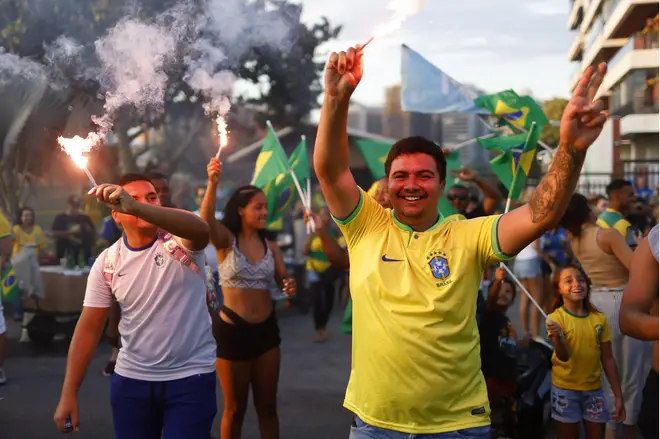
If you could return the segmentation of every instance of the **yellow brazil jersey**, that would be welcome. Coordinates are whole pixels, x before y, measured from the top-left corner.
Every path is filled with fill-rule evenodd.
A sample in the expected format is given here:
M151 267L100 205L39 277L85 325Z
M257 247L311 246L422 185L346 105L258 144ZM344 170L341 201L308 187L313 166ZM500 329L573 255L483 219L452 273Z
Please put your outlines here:
M327 256L323 249L321 240L316 234L311 239L309 246L309 251L307 255L306 265L306 269L318 273L322 273L328 270L332 265L329 261ZM337 239L337 243L344 249L346 245L343 236L336 238L336 234L332 234L332 237Z
M0 239L6 237L11 236L11 224L7 218L2 210L0 210Z
M33 230L29 233L25 232L18 224L13 227L13 233L15 238L13 250L13 255L15 255L25 246L33 246L37 252L41 249L45 248L46 244L45 236L41 227L37 225L33 225Z
M565 362L560 361L553 353L552 360L552 383L557 387L569 390L582 391L595 390L601 388L601 343L611 341L611 338L606 317L602 313L592 312L584 316L575 315L561 307L547 317L560 326L570 355L569 360Z
M442 221L441 217L436 225L424 232L416 232L396 219L390 209L385 209L360 189L360 201L354 212L344 220L335 219L345 237L350 257L350 287L353 304L353 335L352 368L344 405L367 423L379 427L412 434L440 433L489 425L489 407L485 383L481 370L479 333L475 316L479 285L485 268L508 257L499 250L496 231L499 215L468 220Z
M599 217L597 221L597 225L602 228L614 228L625 238L627 243L631 246L636 246L636 242L634 239L632 232L632 225L621 213L608 207Z

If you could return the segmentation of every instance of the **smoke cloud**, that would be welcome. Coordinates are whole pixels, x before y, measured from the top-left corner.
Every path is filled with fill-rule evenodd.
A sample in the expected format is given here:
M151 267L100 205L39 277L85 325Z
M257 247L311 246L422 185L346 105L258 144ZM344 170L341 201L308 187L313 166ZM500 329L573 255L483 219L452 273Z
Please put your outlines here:
M286 54L296 42L292 36L299 22L300 6L291 4L287 10L272 7L266 0L266 10L259 9L258 3L242 0L207 0L201 11L192 3L184 0L148 22L137 17L137 10L130 12L91 45L84 41L79 42L67 36L61 36L45 46L47 66L0 51L0 81L9 76L29 77L47 74L52 87L61 88L76 80L92 80L97 83L104 98L104 116L92 118L99 127L98 135L102 137L110 131L118 110L128 107L139 112L163 106L165 100L171 67L184 67L184 80L196 92L204 97L206 114L224 116L230 111L236 77L234 73L245 55L255 47L274 49Z

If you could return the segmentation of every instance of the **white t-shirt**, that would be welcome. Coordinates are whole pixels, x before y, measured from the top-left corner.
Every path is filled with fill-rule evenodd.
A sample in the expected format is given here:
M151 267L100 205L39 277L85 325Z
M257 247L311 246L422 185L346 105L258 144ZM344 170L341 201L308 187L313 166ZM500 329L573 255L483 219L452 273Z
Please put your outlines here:
M540 256L536 250L535 246L535 242L533 242L530 244L522 250L516 255L516 259L519 260L527 260L540 259Z
M658 225L657 225L653 227L648 236L648 238L649 244L652 252L657 262L659 258L659 244Z
M146 381L169 381L215 371L216 344L212 335L211 322L206 300L206 286L203 278L170 256L160 239L143 248L129 248L125 236L110 247L119 249L110 288L106 282L103 271L108 249L101 253L91 269L88 279L84 302L84 307L103 308L111 307L113 294L121 307L121 319L119 325L122 346L117 359L115 372L124 377ZM188 254L199 267L204 267L205 257L203 252L198 251Z

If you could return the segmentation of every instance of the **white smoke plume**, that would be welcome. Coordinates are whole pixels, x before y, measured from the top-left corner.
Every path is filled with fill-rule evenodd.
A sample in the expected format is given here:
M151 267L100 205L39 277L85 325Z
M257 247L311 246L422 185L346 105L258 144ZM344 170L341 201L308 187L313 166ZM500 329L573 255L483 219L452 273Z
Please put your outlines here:
M53 43L44 45L46 53L45 58L47 69L47 73L50 80L50 86L56 89L62 89L67 87L71 80L75 80L82 79L93 74L90 70L86 72L87 68L83 62L84 46L73 39L63 35L56 39Z
M6 52L4 49L0 48L0 85L5 85L11 83L12 81L23 80L27 81L36 80L42 80L45 74L45 71L42 65L34 61Z
M107 132L111 127L112 118L116 111L128 104L139 111L163 105L168 77L165 71L167 64L173 60L176 54L177 44L173 34L169 33L167 29L132 18L125 18L109 31L107 35L96 41L95 46L97 55L101 63L99 82L101 87L105 92L105 116L94 121L100 125L101 130Z
M294 42L291 38L291 25L287 23L285 15L277 14L273 9L258 13L253 10L254 4L240 0L208 0L205 4L203 17L197 24L197 28L202 36L194 42L192 54L186 57L187 72L184 78L191 88L206 97L207 101L204 107L207 114L215 113L223 118L229 112L236 78L230 69L237 67L240 60L253 47L263 47L278 48L285 53Z

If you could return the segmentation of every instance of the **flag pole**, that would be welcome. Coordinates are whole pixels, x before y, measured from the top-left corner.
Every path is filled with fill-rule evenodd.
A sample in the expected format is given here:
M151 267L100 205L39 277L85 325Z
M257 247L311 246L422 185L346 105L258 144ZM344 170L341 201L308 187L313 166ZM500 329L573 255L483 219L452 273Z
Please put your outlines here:
M300 198L305 208L309 212L311 212L311 208L307 205L305 196L299 181L293 169L289 167L289 170L297 190ZM277 142L280 147L284 152L284 149L273 127L271 121L266 121L268 128L272 131ZM313 218L310 218L310 223L314 224ZM311 227L315 227L315 225ZM288 168L288 162L287 165Z
M541 140L539 138L538 144L549 152L554 156L555 152L555 149L551 148L551 147ZM497 131L498 129L493 127L481 118L477 118L489 129ZM516 127L514 127L524 133L528 133L528 130L524 128Z
M547 321L548 316L531 294L514 274L504 263L505 262L500 262L500 267L504 269L523 292L530 300L544 317ZM519 163L516 169L516 173L515 173L510 186L505 208L505 214L509 212L511 205L512 199L511 194L515 184ZM529 141L529 132L528 137L527 141ZM537 124L534 121L533 125Z

